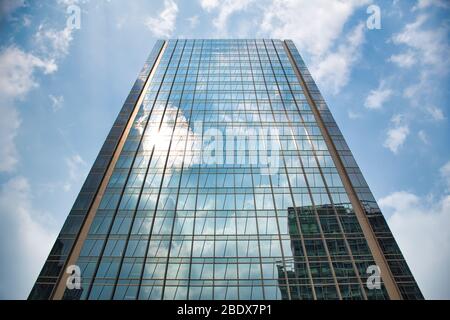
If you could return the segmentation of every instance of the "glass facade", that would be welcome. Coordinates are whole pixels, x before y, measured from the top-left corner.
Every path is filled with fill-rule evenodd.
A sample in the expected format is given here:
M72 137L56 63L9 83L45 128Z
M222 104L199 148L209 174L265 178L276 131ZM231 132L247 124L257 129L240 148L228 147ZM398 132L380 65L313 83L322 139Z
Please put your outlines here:
M111 144L102 150L30 295L30 299L249 299L385 299L394 298L385 280L390 278L401 299L422 299L422 295L349 149L292 41L270 40L169 40L157 42L108 138ZM81 269L81 288L65 289L64 274L70 260ZM386 264L379 289L368 289L368 267L381 262ZM368 231L376 241L368 239ZM58 286L63 288L58 297Z

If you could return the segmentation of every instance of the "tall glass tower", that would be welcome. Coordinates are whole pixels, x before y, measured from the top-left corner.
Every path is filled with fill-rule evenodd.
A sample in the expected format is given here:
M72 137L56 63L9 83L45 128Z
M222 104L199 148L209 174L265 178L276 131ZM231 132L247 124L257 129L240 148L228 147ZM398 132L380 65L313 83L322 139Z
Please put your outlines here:
M159 40L156 44L117 118L83 186L29 297L33 299L374 299L424 299L338 127L293 42L276 40Z

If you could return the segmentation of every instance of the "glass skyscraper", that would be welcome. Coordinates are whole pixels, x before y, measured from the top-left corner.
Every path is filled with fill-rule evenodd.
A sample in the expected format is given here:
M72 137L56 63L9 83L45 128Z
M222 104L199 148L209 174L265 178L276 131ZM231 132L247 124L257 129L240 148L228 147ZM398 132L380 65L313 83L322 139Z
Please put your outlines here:
M276 40L159 40L156 44L123 106L84 184L29 297L35 299L293 299L424 299L396 243L381 212L327 106L293 42Z

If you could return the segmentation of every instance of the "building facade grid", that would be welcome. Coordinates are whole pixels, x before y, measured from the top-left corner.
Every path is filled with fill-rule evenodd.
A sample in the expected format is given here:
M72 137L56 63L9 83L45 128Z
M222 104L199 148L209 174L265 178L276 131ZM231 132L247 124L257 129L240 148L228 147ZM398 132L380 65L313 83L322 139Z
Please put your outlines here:
M81 288L64 292L62 299L193 299L391 299L382 279L380 289L367 288L368 267L377 264L375 258L347 189L341 168L342 164L367 218L385 259L396 286L404 299L422 299L422 295L368 187L322 97L292 41L270 40L199 40L158 41L143 70L142 81L132 90L134 105L130 102L125 123L132 122L122 150L111 150L119 153L99 204L75 262L81 269ZM42 272L29 298L54 298L54 286L59 283L67 259L61 259L50 284ZM74 243L76 236L66 237L62 230L53 251L65 249L65 256L70 255L72 245L60 244L67 239ZM261 162L261 150L277 150L277 164ZM71 212L63 230L70 228L75 236L79 231L83 222L73 220ZM327 137L331 138L340 159L332 154ZM135 117L131 117L131 105L139 109ZM137 104L139 96L143 97L142 103ZM96 194L94 190L86 203ZM212 152L212 146L221 145Z

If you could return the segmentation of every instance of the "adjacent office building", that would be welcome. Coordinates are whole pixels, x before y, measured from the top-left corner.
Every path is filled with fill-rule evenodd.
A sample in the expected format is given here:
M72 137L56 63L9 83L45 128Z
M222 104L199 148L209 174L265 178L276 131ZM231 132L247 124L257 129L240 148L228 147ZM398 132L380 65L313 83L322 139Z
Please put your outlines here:
M384 218L328 108L293 42L277 40L199 40L157 41L115 122L90 172L30 294L31 299L290 299L424 299Z

